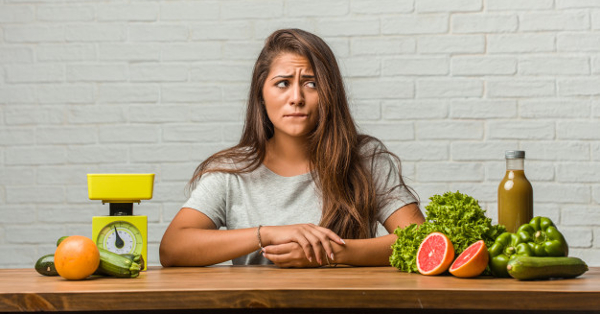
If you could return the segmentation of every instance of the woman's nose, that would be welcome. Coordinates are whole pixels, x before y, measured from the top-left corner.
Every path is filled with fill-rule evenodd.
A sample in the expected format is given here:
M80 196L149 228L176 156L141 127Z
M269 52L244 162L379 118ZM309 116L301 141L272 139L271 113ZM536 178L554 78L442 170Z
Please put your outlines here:
M297 106L303 106L304 104L304 97L302 89L300 85L301 84L293 84L291 91L290 101L290 105Z

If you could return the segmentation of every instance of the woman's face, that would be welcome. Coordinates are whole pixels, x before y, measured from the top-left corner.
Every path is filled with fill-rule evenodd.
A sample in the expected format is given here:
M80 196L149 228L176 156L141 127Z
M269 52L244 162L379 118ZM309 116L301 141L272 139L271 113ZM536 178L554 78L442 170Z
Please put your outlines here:
M268 117L274 126L274 136L305 137L313 131L318 121L318 96L313 69L311 68L310 63L305 57L291 53L284 53L274 59L271 66L262 90L263 97Z

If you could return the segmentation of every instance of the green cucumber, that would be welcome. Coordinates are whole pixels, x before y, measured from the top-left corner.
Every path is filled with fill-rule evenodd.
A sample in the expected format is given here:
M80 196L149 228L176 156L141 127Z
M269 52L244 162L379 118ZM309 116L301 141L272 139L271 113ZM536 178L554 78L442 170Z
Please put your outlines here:
M588 265L582 260L575 257L541 257L517 256L510 260L507 265L507 269L510 276L517 279L523 280L547 279L552 278L573 278L579 276L588 271Z
M47 276L58 276L58 272L56 270L54 263L54 254L49 254L43 256L38 259L35 265L35 270L42 275Z

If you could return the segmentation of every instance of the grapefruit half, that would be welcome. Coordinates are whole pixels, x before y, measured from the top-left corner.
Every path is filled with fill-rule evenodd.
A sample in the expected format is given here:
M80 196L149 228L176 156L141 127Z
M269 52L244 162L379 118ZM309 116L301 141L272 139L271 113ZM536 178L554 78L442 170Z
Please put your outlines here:
M424 275L437 275L446 271L452 263L455 254L453 245L447 236L439 232L433 232L426 237L421 243L417 253L417 267L419 272Z
M489 260L489 254L486 246L483 240L481 240L474 243L462 252L452 264L449 271L452 275L459 277L466 278L479 276L487 267Z

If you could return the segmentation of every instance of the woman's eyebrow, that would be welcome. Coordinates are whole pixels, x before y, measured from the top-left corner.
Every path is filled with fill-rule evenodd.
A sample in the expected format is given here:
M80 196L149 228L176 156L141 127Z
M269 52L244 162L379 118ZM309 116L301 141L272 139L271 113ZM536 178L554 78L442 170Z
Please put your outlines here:
M273 80L277 78L292 78L295 76L293 75L277 75L270 79ZM313 75L301 75L302 78L306 78L313 79L316 77Z

